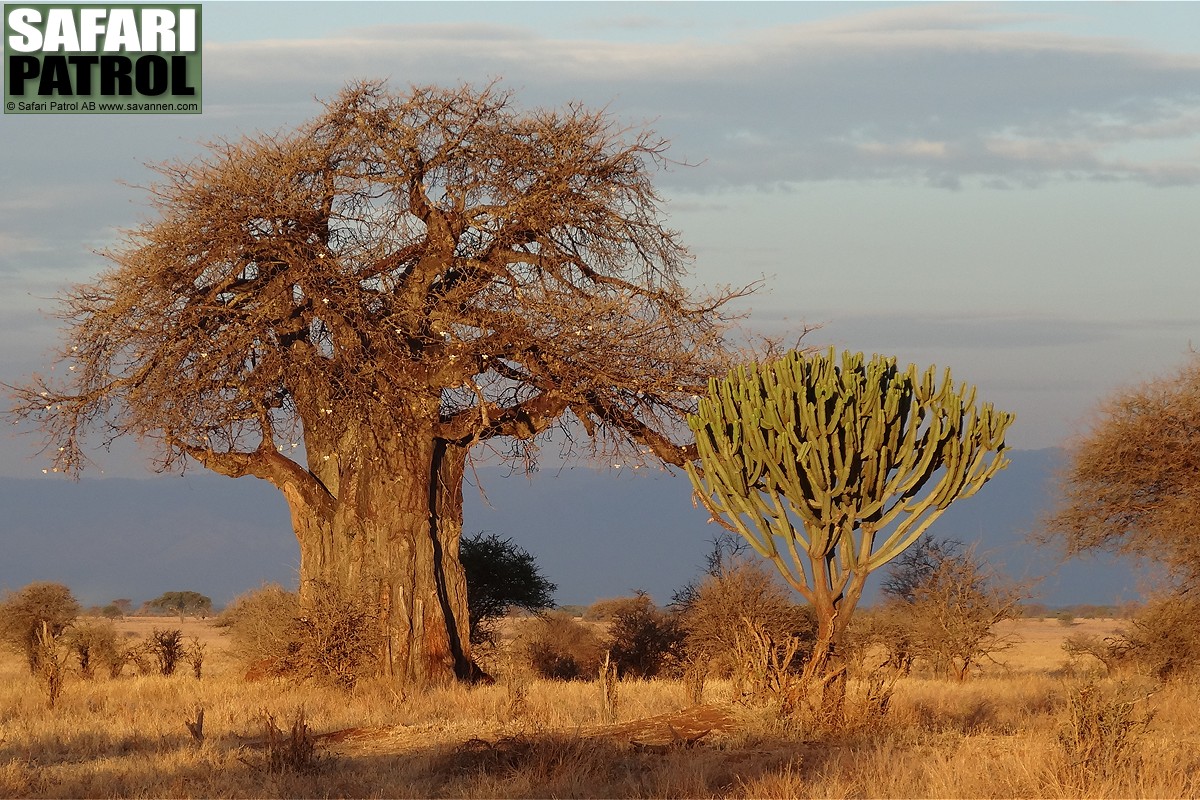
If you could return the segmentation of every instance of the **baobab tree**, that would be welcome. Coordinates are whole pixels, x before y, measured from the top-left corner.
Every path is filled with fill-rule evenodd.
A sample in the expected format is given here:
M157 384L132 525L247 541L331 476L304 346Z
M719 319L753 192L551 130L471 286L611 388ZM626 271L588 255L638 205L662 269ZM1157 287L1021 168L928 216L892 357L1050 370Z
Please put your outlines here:
M379 83L361 83L342 91L315 120L289 133L211 144L205 157L158 167L162 180L151 189L157 214L107 253L112 269L65 294L64 381L35 376L16 392L15 414L37 422L56 470L75 475L86 464L85 435L132 436L151 446L159 470L182 470L194 463L230 477L253 476L272 482L286 497L301 553L301 594L330 585L376 603L383 637L382 668L395 682L418 687L471 672L465 576L459 560L463 482L474 449L485 447L512 461L530 466L548 435L569 449L586 438L591 453L626 460L642 458L681 464L694 454L682 421L710 374L724 368L731 315L724 308L742 289L697 293L682 284L690 258L677 233L667 228L651 177L666 163L664 139L575 104L559 110L519 110L508 93L492 87L419 88L397 95Z

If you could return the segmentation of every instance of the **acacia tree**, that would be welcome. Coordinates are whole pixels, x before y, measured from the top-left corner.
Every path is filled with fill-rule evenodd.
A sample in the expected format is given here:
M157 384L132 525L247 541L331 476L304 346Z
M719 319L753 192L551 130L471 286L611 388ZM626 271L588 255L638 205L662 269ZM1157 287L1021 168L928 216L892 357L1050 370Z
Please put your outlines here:
M1090 430L1072 445L1062 478L1058 506L1045 521L1042 541L1059 547L1069 556L1100 550L1133 556L1166 568L1180 584L1177 588L1194 588L1200 578L1200 518L1195 511L1200 505L1200 356L1195 356L1176 374L1116 392L1101 404Z
M714 379L688 424L695 433L699 462L686 466L698 496L715 520L747 540L758 553L771 561L786 581L812 605L818 631L804 677L827 684L841 675L839 648L868 576L911 546L953 501L970 496L1006 464L1004 434L1014 417L987 404L975 406L975 389L953 384L948 369L939 386L934 367L919 374L913 364L901 372L894 358L845 353L839 359L832 349L824 354L787 353L782 359L736 368L720 381ZM833 711L841 700L836 690L829 695Z
M496 631L494 623L513 607L532 612L538 612L554 607L553 595L558 587L542 575L534 556L508 538L481 532L460 541L460 556L466 575L471 642L475 644L495 639Z
M146 603L146 607L151 610L167 611L178 615L181 623L186 613L198 616L207 616L212 610L212 599L195 591L169 591Z
M515 462L532 464L541 441L557 427L564 447L586 432L592 453L683 463L691 453L676 432L708 375L726 360L724 304L743 290L696 295L681 284L690 255L663 222L651 174L664 165L666 143L649 131L622 128L606 115L573 104L561 110L520 111L498 88L418 88L399 96L377 82L344 89L316 119L293 132L212 144L206 157L159 167L164 180L151 189L158 214L107 254L114 268L66 295L65 383L36 377L17 391L16 413L41 425L55 469L75 475L85 464L84 435L134 436L155 448L157 468L182 470L193 462L228 476L269 480L286 496L301 553L301 595L319 581L374 600L379 610L385 672L399 682L420 685L471 672L465 583L459 556L463 481L472 449L482 445Z

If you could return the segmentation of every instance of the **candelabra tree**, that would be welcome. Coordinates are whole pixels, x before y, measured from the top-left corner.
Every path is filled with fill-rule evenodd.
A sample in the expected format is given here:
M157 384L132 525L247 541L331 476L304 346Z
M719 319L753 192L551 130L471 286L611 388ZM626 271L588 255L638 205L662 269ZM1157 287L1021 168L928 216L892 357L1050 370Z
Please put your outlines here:
M697 496L716 521L743 537L758 553L772 562L787 582L812 605L819 629L803 677L827 687L842 673L838 648L869 575L910 547L954 501L970 496L1006 465L1004 434L1014 417L987 404L976 406L976 388L953 383L948 369L939 384L935 369L898 368L895 358L845 353L839 358L833 350L814 356L792 351L776 361L735 368L722 380L713 379L688 424L695 434L698 460L686 466Z
M417 87L401 94L369 81L346 88L316 119L291 132L213 143L201 158L160 166L163 181L151 188L156 214L107 254L113 269L64 296L65 341L59 355L65 369L14 388L14 414L40 428L52 471L76 474L89 459L85 442L133 436L152 449L160 470L199 465L229 477L254 476L277 486L287 500L300 549L301 596L314 608L328 591L377 609L381 672L403 686L418 687L472 675L466 578L459 555L464 478L475 451L528 469L551 434L569 450L586 433L592 452L612 458L682 462L693 456L682 421L709 376L728 367L726 302L744 290L695 291L683 281L691 255L664 221L651 175L665 163L666 141L576 104L559 110L523 110L499 87Z

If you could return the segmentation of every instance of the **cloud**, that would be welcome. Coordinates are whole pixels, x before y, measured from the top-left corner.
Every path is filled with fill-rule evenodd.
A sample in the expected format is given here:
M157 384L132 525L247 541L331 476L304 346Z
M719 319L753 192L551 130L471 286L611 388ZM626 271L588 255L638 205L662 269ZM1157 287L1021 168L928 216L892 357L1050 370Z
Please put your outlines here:
M48 243L42 240L17 233L0 231L0 269L3 269L4 259L27 254L46 251L50 249Z
M1200 328L1200 319L1169 320L1154 318L1120 320L1079 318L1029 314L979 314L975 315L890 313L867 314L838 312L826 313L807 310L806 316L809 323L822 325L805 340L812 346L834 345L859 349L971 351L1007 350L1018 351L1098 345L1114 341L1166 336L1185 337ZM795 325L789 315L782 312L755 312L755 321L769 328Z
M706 166L667 178L690 188L846 179L915 179L952 186L963 180L1021 186L1047 180L1122 180L1158 185L1200 183L1200 174L1182 158L1165 158L1154 149L1165 143L1197 143L1200 133L1200 56L1156 52L1129 40L1072 35L1036 28L1061 21L1064 15L983 5L936 4L847 13L830 20L738 30L724 37L695 39L682 32L672 41L636 42L589 37L556 38L539 34L531 22L391 25L335 32L312 40L207 43L206 82L214 96L241 95L246 103L331 93L351 77L391 76L399 83L481 82L498 76L519 90L522 103L557 104L575 98L611 108L633 122L652 118L683 158ZM1132 158L1124 154L1132 145L1145 150ZM650 20L626 20L636 27Z

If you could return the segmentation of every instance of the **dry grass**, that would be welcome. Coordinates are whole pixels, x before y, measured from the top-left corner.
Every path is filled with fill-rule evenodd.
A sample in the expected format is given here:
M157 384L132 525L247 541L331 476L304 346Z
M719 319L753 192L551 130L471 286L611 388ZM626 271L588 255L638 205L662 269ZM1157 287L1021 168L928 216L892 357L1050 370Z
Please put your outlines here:
M703 709L690 709L685 686L673 681L622 681L613 723L604 725L599 683L557 683L523 678L520 703L506 682L481 688L450 687L406 700L379 683L362 685L351 694L278 682L245 683L210 623L189 620L180 628L209 644L204 678L137 676L87 681L70 674L53 712L19 657L0 656L0 797L1190 797L1200 793L1200 686L1098 683L1063 675L1062 638L1080 629L1055 622L1018 622L1013 630L1023 641L1006 655L1010 665L961 684L912 678L899 683L887 718L853 720L837 732L781 722L766 709L738 706L727 683L709 683ZM121 627L142 635L165 621L126 620ZM1111 725L1080 725L1080 697L1089 698L1092 718ZM1125 744L1106 740L1123 720L1132 720ZM851 686L851 708L859 708L863 687ZM203 709L203 736L194 735L199 709Z
M997 634L1014 636L1014 646L1000 655L999 660L1007 665L1009 672L1045 673L1061 669L1064 661L1063 641L1069 636L1081 634L1103 638L1130 626L1127 620L1113 619L1078 619L1067 625L1054 618L1041 619L1023 619L1003 621L996 626ZM996 665L989 665L985 671L997 672Z

